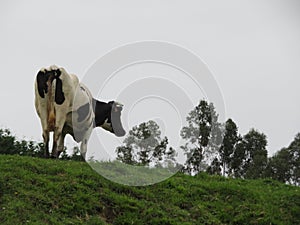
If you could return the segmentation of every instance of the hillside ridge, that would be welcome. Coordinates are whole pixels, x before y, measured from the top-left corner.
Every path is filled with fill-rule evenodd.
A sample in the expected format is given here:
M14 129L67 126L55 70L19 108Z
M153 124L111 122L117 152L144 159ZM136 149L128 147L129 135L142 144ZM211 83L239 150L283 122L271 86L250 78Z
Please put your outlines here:
M212 176L202 173L194 177L178 174L160 183L143 187L132 187L114 183L104 178L91 169L87 163L83 162L54 160L29 157L0 155L0 224L113 224L286 224L300 224L300 188L283 184L272 180L246 180L226 178L219 176Z

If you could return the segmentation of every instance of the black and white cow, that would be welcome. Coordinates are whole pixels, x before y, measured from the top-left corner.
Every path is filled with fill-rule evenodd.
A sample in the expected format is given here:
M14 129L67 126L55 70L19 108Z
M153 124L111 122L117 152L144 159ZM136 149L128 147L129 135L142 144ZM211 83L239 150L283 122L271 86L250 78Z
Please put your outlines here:
M35 87L35 107L41 122L42 128L42 134L45 146L45 156L49 158L49 133L53 132L53 138L52 157L58 157L64 148L64 139L66 134L70 134L76 142L81 142L81 152L84 158L87 151L87 143L92 131L96 127L101 127L113 133L117 136L125 136L125 130L123 129L120 117L121 115L122 105L113 101L107 103L101 102L93 98L91 93L85 85L80 83L76 75L68 74L64 68L54 66L41 69L36 76Z

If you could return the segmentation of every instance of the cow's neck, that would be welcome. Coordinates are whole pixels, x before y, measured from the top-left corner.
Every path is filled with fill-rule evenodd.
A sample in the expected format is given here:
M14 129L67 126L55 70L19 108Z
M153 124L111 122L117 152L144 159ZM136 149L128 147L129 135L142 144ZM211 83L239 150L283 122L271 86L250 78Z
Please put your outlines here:
M111 111L110 105L107 103L103 102L93 99L93 108L95 116L95 127L99 127L99 126L103 125L108 118Z

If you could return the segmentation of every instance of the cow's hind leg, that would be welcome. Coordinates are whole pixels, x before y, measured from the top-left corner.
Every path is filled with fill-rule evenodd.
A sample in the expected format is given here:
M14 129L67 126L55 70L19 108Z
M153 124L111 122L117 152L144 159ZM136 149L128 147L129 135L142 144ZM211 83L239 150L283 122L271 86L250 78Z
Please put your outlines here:
M63 132L62 134L59 138L58 140L57 153L57 158L58 158L60 154L64 151L64 141L65 135Z
M50 156L49 151L49 132L48 130L44 130L42 136L43 136L44 144L44 156L45 158L49 158L49 154Z
M43 109L39 111L39 115L42 127L42 135L44 143L44 156L45 158L49 158L49 132L47 119L44 118L47 118L47 111L44 109Z
M64 115L64 111L59 112L57 109L56 115L55 128L53 138L53 144L52 153L52 157L57 158L58 158L60 153L63 149L60 148L63 148L63 142L64 138L63 129L66 119L65 115ZM61 143L58 142L60 141ZM64 116L62 116L63 114Z
M63 148L63 142L64 138L62 132L62 127L56 127L53 135L53 139L52 154L52 158L58 158Z
M52 158L57 158L59 157L58 142L60 138L61 140L62 131L58 128L60 127L56 127L53 135L53 140L52 153L51 157L52 155Z

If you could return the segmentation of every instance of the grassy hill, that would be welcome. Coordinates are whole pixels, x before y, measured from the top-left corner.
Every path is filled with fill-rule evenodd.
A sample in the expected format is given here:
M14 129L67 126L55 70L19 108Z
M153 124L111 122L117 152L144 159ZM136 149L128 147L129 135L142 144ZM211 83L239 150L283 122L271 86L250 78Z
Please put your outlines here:
M286 185L270 180L251 180L227 179L222 177L203 174L194 177L178 174L167 180L155 185L143 187L132 187L117 184L107 180L96 173L85 162L50 160L26 157L0 155L0 224L11 224L15 225L24 224L133 224L285 224L300 224L300 188Z

